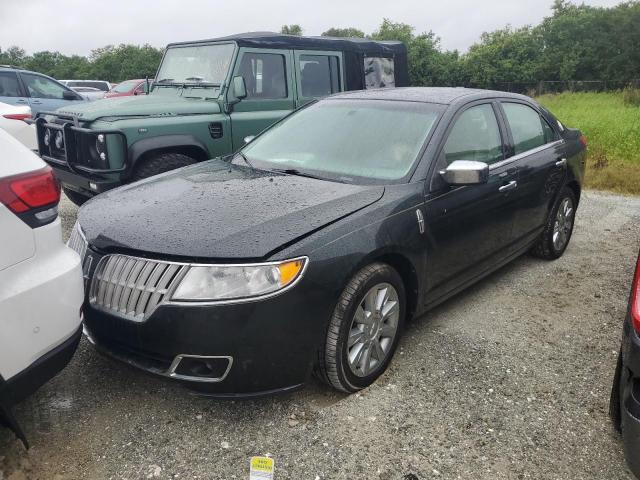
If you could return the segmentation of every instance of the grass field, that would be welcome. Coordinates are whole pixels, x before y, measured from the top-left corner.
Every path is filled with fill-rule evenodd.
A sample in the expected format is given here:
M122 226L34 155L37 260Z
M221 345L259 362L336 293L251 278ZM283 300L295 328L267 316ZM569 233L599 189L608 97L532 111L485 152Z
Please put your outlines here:
M585 184L588 188L640 195L640 107L624 105L621 93L612 92L608 93L566 93L540 96L536 99L558 117L566 126L580 129L588 139L588 160Z

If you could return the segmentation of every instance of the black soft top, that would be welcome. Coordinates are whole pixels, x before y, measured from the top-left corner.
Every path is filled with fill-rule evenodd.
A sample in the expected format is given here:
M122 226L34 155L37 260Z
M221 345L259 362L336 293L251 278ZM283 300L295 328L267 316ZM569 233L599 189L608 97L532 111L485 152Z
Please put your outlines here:
M337 50L360 53L372 56L379 56L392 57L397 54L406 55L406 47L401 41L378 41L362 38L316 37L287 35L270 32L249 32L205 40L171 43L169 47L174 46L216 42L231 41L235 42L240 46L256 48L285 49L328 50Z
M401 41L378 41L361 38L312 37L279 34L271 32L250 32L205 40L171 43L167 47L203 44L218 42L235 42L238 46L243 47L270 49L287 49L337 51L343 52L345 64L346 90L360 90L365 88L364 57L377 57L394 58L395 87L401 87L408 86L409 82L407 54L406 46Z

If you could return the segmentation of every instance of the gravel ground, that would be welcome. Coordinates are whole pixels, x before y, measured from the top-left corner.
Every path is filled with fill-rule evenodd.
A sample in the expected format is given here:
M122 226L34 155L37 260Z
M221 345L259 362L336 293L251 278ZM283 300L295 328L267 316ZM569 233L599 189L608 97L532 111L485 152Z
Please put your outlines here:
M333 393L314 381L295 394L253 401L217 401L195 397L178 386L153 378L97 354L84 340L69 367L16 410L33 446L27 453L8 431L0 430L0 479L137 479L150 478L247 479L250 455L270 454L275 460L276 479L615 479L632 479L623 459L620 440L613 432L607 415L609 394L634 262L640 242L640 198L584 192L573 240L565 255L554 263L523 257L409 325L391 367L377 383L360 394L349 396ZM61 210L66 236L75 218L75 207L64 199Z

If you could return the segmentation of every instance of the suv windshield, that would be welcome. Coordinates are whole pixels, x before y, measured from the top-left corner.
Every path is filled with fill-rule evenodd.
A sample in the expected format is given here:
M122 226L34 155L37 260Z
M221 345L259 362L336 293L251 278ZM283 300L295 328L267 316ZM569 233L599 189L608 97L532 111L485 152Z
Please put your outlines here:
M309 174L340 181L355 182L357 177L381 181L398 180L406 176L412 168L425 141L443 107L433 104L411 102L372 100L335 100L324 100L300 111L270 129L245 147L242 152L248 163L259 168L282 170L298 174Z
M234 44L217 44L211 45L172 47L167 50L158 72L156 85L169 84L193 84L201 83L206 84L221 85L225 79L231 62L234 49Z

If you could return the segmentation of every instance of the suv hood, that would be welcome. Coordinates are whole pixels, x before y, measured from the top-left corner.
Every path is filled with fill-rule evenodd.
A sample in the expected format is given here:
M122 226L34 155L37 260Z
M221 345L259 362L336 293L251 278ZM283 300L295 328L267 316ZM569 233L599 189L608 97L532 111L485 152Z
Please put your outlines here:
M99 119L110 119L114 120L122 118L152 116L167 117L183 115L204 114L211 114L220 113L220 107L217 101L212 99L206 100L199 98L190 98L159 93L150 95L119 97L103 99L92 102L80 102L76 104L65 106L55 112L62 115L76 116L82 121L93 121Z
M269 172L231 164L220 160L213 160L177 170L110 191L95 198L81 208L78 219L88 241L93 246L103 250L129 250L197 259L262 259L268 257L284 246L379 200L384 192L384 187L352 185Z

